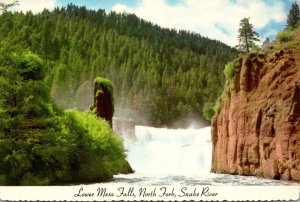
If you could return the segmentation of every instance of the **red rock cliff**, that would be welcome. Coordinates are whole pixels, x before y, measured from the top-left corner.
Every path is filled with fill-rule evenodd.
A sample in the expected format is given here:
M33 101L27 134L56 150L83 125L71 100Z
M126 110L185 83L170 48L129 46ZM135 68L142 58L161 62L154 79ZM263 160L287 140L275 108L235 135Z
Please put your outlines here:
M284 49L276 52L265 54L249 54L234 62L234 66L237 72L231 81L220 111L215 117L212 123L213 155L212 172L261 176L269 178L300 181L300 50L294 50Z

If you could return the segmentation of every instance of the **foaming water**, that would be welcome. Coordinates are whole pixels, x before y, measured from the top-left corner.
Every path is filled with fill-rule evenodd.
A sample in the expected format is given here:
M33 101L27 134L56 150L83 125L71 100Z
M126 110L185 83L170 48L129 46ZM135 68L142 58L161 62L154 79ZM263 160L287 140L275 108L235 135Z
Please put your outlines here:
M200 185L294 185L299 186L299 183L283 181L279 181L261 178L232 175L210 173L212 152L211 133L211 127L207 127L200 129L175 129L157 128L141 126L135 126L135 138L131 138L125 137L124 144L127 151L127 158L135 173L127 175L115 175L112 183L128 185L153 185L157 186L162 185L185 185L189 186Z
M139 173L154 174L177 174L184 175L205 174L209 173L211 162L211 150L212 148L210 138L210 126L202 129L176 129L156 128L140 126L136 126L135 131L136 137L136 141L125 141L125 144L128 151L127 157L129 162L135 171Z

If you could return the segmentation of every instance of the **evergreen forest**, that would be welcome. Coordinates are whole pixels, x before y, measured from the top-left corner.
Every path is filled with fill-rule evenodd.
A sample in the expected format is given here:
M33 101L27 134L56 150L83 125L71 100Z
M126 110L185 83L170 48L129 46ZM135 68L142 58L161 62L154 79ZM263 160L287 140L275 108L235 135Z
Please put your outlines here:
M225 82L223 71L225 64L237 55L237 50L218 41L209 39L198 34L189 32L163 28L139 18L133 14L109 12L101 9L96 11L70 4L66 7L56 8L52 11L46 10L38 14L17 12L3 12L0 16L0 41L1 47L13 47L17 50L23 50L40 58L45 77L43 81L50 93L50 97L61 109L76 109L80 111L88 111L93 101L94 79L98 76L110 79L114 86L115 116L127 119L131 119L136 123L156 126L169 125L180 118L192 115L205 118L209 121L214 113L213 107L215 102L220 95Z

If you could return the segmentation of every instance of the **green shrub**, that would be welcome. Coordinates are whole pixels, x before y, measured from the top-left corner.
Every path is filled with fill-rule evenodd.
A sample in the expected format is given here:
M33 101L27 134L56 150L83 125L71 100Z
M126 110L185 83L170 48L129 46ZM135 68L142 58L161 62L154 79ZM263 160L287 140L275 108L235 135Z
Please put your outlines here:
M126 162L123 147L122 140L115 135L107 122L91 114L83 113L76 111L68 111L64 112L58 109L51 99L48 88L43 79L43 63L39 57L29 52L14 52L0 47L0 185L44 185L78 181L95 181L106 180L112 178L113 174L120 172Z
M76 152L72 154L71 159L77 158L75 161L79 168L73 169L73 174L76 174L76 181L93 181L112 178L112 175L118 173L123 166L125 159L123 144L121 138L115 135L107 122L103 119L99 119L95 114L83 113L71 110L66 112L65 117L65 132L69 139L68 141L73 144L72 151Z
M278 33L276 36L276 41L280 43L283 43L291 41L293 38L293 31L290 29L287 29L283 30L279 32Z
M214 104L212 103L205 103L203 110L203 115L206 119L210 121L211 119L215 113L214 108Z
M235 75L236 71L232 63L233 62L230 62L226 64L224 69L224 73L226 77L227 80L231 79L234 75Z

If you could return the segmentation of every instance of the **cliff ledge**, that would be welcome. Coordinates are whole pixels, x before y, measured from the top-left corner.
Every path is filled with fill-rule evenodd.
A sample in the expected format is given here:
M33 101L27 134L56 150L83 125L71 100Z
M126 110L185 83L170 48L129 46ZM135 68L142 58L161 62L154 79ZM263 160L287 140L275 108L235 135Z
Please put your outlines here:
M214 118L212 122L213 156L212 167L212 172L223 173L260 176L275 179L279 179L300 181L300 50L292 49L283 49L264 54L248 54L241 58L235 61L233 65L236 72L229 84L220 110Z

